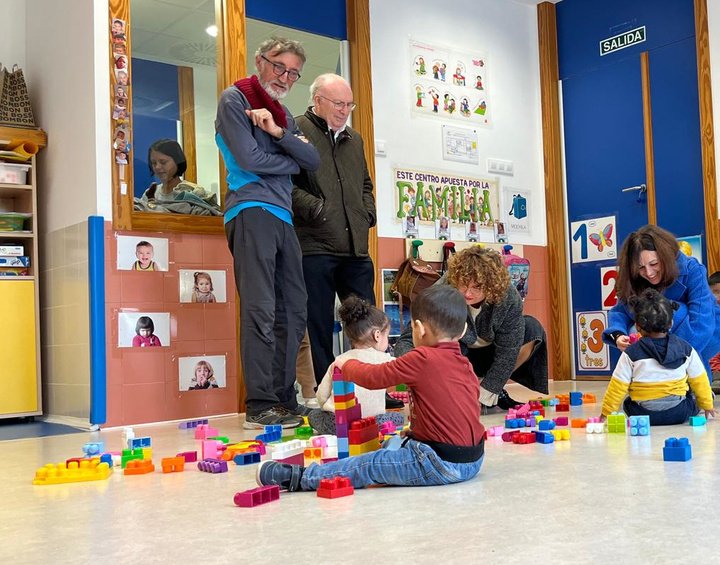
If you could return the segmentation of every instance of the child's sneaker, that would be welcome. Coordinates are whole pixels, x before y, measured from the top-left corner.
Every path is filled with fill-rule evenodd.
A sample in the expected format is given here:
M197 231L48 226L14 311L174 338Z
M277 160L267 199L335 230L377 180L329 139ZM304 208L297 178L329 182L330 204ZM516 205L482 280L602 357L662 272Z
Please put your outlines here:
M263 429L267 425L280 425L284 428L294 428L299 426L304 423L302 417L291 414L286 410L279 407L273 407L255 415L247 415L243 427L245 429Z
M300 490L300 483L304 471L304 467L282 463L270 460L264 460L258 467L256 473L256 480L258 485L263 486L276 485L291 492Z

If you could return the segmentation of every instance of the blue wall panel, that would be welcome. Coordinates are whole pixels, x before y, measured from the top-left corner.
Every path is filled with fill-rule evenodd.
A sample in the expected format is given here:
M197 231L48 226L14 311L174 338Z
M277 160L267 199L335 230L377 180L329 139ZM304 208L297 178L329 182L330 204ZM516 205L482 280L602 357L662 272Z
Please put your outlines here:
M347 39L346 18L346 0L312 0L301 2L289 0L246 0L245 4L247 17L264 21L320 35L343 40Z

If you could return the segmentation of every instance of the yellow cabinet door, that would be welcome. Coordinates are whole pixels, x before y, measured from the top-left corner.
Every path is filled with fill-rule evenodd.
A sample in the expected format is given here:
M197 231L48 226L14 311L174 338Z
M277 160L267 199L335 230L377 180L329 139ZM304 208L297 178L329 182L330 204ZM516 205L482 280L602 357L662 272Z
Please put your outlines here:
M35 312L35 282L31 280L1 280L0 285L0 360L0 371L2 386L0 393L0 415L10 415L38 411L38 403L39 385L37 371L37 332Z

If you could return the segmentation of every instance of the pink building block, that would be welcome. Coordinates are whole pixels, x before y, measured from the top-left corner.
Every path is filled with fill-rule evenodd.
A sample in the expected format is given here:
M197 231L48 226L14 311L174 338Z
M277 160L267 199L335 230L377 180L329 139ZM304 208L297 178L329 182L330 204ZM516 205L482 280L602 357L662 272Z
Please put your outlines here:
M186 452L182 452L177 454L176 457L182 457L184 458L186 463L192 462L196 462L197 460L197 451L188 451Z
M494 426L487 428L487 435L493 437L498 437L503 435L505 429L504 426Z
M553 419L557 426L567 426L569 421L567 417L558 417Z
M234 496L234 504L240 507L252 507L278 500L280 496L280 488L276 485L272 485L270 486L264 486L237 493Z
M212 427L207 424L201 424L196 427L195 432L195 439L200 440L204 440L210 437L215 437L220 435L218 429Z
M223 451L225 450L225 446L222 441L216 440L202 440L202 459L220 459Z

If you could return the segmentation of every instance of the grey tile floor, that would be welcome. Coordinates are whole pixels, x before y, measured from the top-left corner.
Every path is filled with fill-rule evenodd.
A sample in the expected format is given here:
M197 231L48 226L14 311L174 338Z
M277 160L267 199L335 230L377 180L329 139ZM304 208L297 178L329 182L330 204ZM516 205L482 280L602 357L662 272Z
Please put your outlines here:
M112 449L120 449L121 429L0 442L0 563L390 563L661 563L720 562L714 547L714 532L720 516L714 494L720 489L718 423L713 421L705 428L679 426L652 429L650 437L600 436L573 429L571 441L545 445L514 445L490 438L484 466L476 479L459 485L417 488L378 488L356 491L355 496L331 501L317 498L315 493L284 493L279 501L249 510L233 506L233 493L255 487L253 467L232 467L228 474L210 475L191 469L181 474L125 476L116 471L107 481L53 486L32 486L35 468L79 454L85 441L102 440ZM179 430L176 424L155 424L135 427L136 434L152 436L155 463L180 451L195 449L192 431ZM686 463L664 463L661 455L665 437L687 436L692 443L693 459ZM252 437L253 433L242 430L242 416L213 419L221 434L237 439ZM553 383L552 393L577 389L602 396L605 383ZM573 416L597 415L600 404L573 408ZM536 395L512 384L511 395L522 401ZM500 425L502 414L483 417L485 425Z

